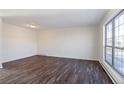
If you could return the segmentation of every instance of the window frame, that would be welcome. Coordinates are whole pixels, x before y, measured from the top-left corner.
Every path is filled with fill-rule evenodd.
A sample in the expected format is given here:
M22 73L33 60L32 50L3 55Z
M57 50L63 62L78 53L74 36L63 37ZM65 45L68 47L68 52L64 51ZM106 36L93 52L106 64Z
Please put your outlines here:
M120 72L114 67L114 63L115 49L117 49L124 50L124 47L122 47L122 48L118 46L119 47L115 46L115 36L114 38L115 34L115 27L116 29L115 24L115 19L122 13L124 13L124 9L123 9L118 13L110 20L105 24L105 28L104 41L104 59L107 64L108 64L117 72L122 76L124 77L124 75ZM111 46L107 45L107 25L109 24L112 23L112 45ZM106 51L107 53L106 49L107 47L112 49L112 56L111 54L112 61L111 59L112 63L111 61L112 64L109 63L106 58Z

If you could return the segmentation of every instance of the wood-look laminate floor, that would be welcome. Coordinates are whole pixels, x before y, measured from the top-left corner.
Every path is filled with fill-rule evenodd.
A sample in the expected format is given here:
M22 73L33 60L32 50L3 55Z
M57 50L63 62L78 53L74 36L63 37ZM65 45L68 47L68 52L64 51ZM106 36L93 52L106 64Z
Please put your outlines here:
M15 61L6 63L3 64L4 68L2 69L0 69L0 83L3 84L105 84L111 84L112 82L105 72L102 68L100 64L96 61L91 61L75 59L60 58L54 57L36 56L32 56L34 57L31 57Z

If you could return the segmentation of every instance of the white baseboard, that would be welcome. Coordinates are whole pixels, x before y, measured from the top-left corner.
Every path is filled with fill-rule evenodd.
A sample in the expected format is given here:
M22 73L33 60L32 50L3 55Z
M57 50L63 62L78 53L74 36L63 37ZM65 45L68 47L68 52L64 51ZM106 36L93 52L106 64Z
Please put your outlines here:
M99 61L103 68L106 72L113 82L115 84L124 84L124 77L123 77L118 73L116 72L118 71L116 71L106 63L105 62L101 62Z
M107 70L104 65L100 62L99 62L107 74L110 78L114 84L118 84L117 83L113 78L109 72Z
M77 59L87 60L91 60L98 61L98 59L88 58L84 58L74 57L62 56L53 55L45 54L38 53L37 55L45 56L52 57L57 57L64 58Z
M29 55L21 57L16 58L4 59L2 63L10 62L13 61L25 58L37 55L38 54L31 54L33 55Z
M0 68L4 68L2 66L2 63L0 63Z

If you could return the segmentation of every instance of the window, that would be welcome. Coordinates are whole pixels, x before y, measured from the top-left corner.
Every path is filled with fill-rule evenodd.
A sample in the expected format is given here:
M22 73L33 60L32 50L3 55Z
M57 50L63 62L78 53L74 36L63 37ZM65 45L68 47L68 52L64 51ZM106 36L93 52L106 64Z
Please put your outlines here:
M124 75L124 10L122 10L119 14L110 21L105 25L105 61L109 64L115 69L122 75Z

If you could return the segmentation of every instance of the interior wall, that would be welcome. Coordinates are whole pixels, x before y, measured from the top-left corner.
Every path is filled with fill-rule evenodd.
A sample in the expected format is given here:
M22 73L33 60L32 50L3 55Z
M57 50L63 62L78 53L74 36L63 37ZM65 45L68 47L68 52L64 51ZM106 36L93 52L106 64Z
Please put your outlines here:
M2 19L0 17L0 69L2 66Z
M22 58L27 57L38 54L42 55L55 56L59 57L76 58L80 59L97 60L98 58L98 50L97 52L98 44L98 35L96 27L92 26L87 26L74 28L70 28L50 29L37 32L30 29L24 28L9 24L5 23L3 23L3 45L2 50L3 55L2 62L6 62Z
M39 30L38 38L39 36L38 43L38 54L43 55L54 56L59 57L76 58L80 59L97 60L98 58L97 52L98 46L98 35L96 27L92 26L82 26L84 27L80 27L74 28L75 27L69 28L51 29L40 31Z
M110 66L104 61L104 29L105 31L104 27L105 23L106 23L112 18L119 12L121 11L119 10L115 10L117 9L113 10L110 10L103 19L99 25L99 29L98 27L99 31L99 55L98 53L100 62L109 74L112 78L115 83L124 83L124 78L119 74Z
M3 54L3 62L7 62L9 61L18 59L26 57L32 56L37 54L37 48L36 50L37 46L36 31L34 31L30 29L19 27L14 25L6 24L8 23L3 23L3 48L2 46Z

